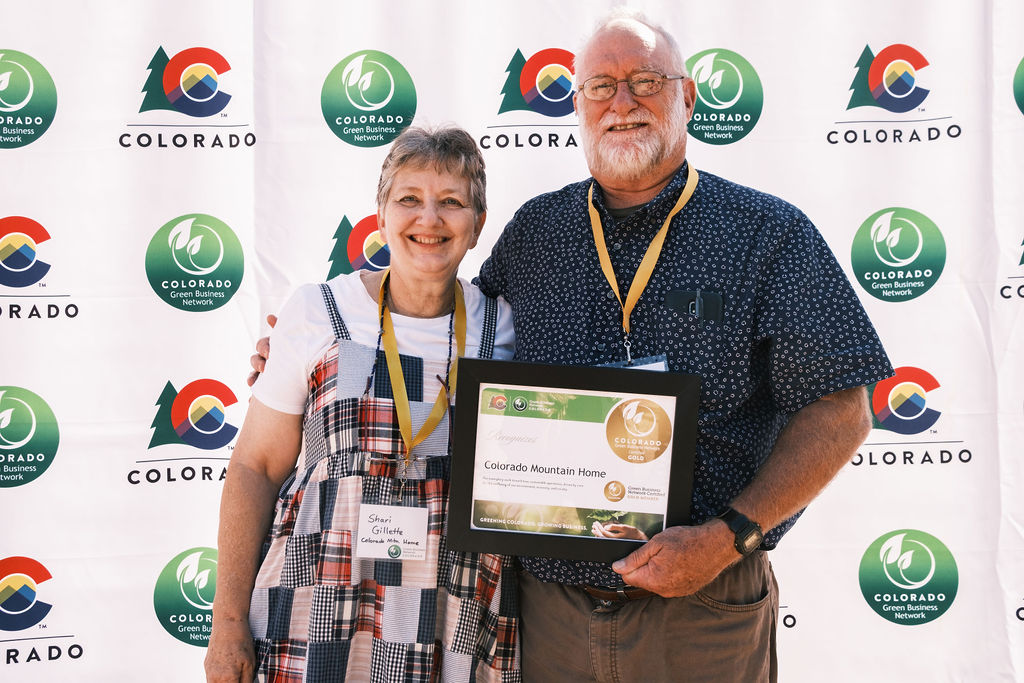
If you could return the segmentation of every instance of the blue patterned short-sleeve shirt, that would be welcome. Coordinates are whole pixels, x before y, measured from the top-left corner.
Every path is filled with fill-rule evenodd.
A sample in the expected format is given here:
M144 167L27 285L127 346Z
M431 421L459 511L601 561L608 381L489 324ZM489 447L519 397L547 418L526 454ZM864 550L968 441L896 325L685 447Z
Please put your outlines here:
M777 198L701 171L694 196L672 222L658 264L630 319L633 357L666 354L670 371L700 375L701 385L691 521L696 525L721 512L751 481L792 414L825 394L878 381L893 374L886 354L851 285L821 235L800 210ZM484 293L504 296L513 308L517 360L575 365L597 365L624 359L622 310L601 270L586 209L590 179L529 200L509 222L479 274ZM681 193L689 169L685 164L655 200L618 221L605 208L602 191L595 185L594 196L620 291L625 296L645 251ZM521 557L522 564L540 579L570 584L621 585L621 579L607 564ZM721 319L697 319L671 292L697 292L722 300ZM795 516L766 534L764 547L772 549L796 520Z

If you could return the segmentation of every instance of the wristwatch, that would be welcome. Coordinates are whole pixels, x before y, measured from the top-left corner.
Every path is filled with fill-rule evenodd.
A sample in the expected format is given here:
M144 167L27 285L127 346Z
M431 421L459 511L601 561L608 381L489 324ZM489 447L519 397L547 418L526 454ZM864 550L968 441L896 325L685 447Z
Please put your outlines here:
M748 555L761 545L763 538L763 533L759 524L749 519L744 515L729 506L723 513L719 514L718 518L724 521L728 527L735 535L734 547L743 556Z

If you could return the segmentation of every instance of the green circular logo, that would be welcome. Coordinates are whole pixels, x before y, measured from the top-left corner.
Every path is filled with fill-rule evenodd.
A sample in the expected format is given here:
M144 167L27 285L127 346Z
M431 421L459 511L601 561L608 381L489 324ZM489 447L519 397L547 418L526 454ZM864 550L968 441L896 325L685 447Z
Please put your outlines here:
M346 57L331 70L324 83L321 96L322 111L329 128L343 141L359 147L376 147L390 143L401 131L412 123L416 108L416 93L412 79L404 67L388 54L373 50L363 50Z
M918 625L932 621L946 612L952 604L958 590L958 572L956 562L947 547L935 537L922 531L905 529L890 532L880 537L867 549L860 563L859 578L863 596L874 611L887 620L902 625Z
M388 551L387 551L390 558L395 559L399 558L402 553L402 549L398 544L389 546Z
M227 304L239 287L243 276L244 260L241 244L232 230L223 221L205 214L187 214L169 221L157 231L149 244L146 255L146 270L151 287L162 300L180 310L199 312L213 310Z
M45 401L33 392L15 386L0 386L0 487L7 488L19 486L35 480L50 466L57 452L59 441L59 432L55 415Z
M1024 113L1024 60L1023 58L1016 70L1013 82L1013 92L1016 103L1021 112Z
M722 145L738 141L744 137L754 128L761 114L763 103L763 88L757 73L749 62L737 53L723 49L711 49L696 54L685 63L696 84L697 97L693 115L688 125L690 134L701 141L711 144Z
M0 49L0 149L15 148L27 145L42 136L52 123L57 105L57 97L55 85L50 75L40 63L25 53Z
M856 279L865 290L880 300L895 302L911 300L927 292L940 277L945 263L946 249L942 234L934 222L920 212L900 207L890 207L874 213L860 226L853 240L851 259Z
M200 647L207 647L212 626L212 609L217 577L217 550L206 547L196 547L180 553L165 566L158 577L154 593L154 609L158 619L165 630L180 641Z

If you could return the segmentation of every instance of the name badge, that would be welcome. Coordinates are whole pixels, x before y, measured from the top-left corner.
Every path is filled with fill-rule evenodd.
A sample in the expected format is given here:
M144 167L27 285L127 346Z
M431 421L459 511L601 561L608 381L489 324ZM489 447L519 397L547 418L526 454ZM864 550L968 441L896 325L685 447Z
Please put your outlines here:
M665 372L668 372L667 357L664 353L657 355L633 359L631 364L627 364L626 360L607 363L602 365L602 367L619 367L631 369L645 370Z
M426 558L428 509L419 507L401 507L386 505L361 504L360 509L356 548L356 556L363 558L404 560L422 560Z

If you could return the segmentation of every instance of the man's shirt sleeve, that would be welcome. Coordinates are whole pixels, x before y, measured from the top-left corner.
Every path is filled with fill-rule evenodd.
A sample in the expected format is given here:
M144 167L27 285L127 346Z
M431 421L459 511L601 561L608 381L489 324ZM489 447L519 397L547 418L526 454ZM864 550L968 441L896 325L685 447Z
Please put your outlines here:
M823 237L804 215L798 212L780 236L777 247L766 263L757 298L757 335L768 347L769 376L772 398L782 412L792 413L823 396L843 389L867 385L892 375L892 368L876 333L850 283Z

